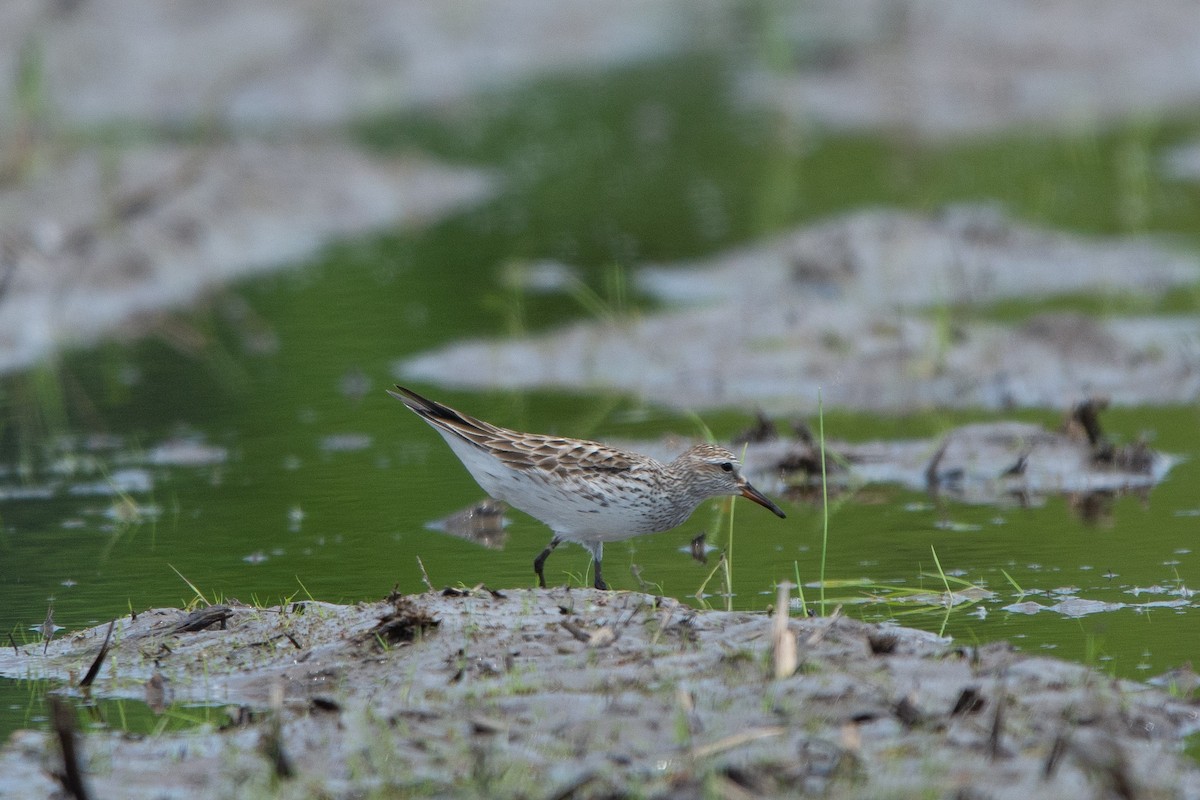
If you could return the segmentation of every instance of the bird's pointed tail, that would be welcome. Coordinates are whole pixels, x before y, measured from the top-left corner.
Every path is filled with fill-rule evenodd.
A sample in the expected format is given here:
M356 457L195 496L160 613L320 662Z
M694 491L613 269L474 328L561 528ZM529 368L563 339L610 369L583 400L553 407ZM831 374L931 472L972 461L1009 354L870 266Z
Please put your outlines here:
M387 390L389 394L403 403L410 409L435 426L455 433L460 436L472 432L488 432L494 427L443 404L425 397L397 384L394 390Z

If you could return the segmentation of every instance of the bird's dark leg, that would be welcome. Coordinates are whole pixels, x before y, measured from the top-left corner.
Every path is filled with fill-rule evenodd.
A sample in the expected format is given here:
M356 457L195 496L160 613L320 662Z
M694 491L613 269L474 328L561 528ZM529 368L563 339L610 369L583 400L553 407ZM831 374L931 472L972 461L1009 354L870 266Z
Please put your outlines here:
M549 556L561 542L562 540L559 536L555 535L543 551L535 558L533 566L538 579L539 587L544 588L546 587L543 571L545 561Z
M601 560L594 560L594 570L595 578L594 585L597 590L608 590L608 586L602 577L601 566Z
M602 565L603 542L596 542L594 543L585 543L585 547L589 550L593 557L594 575L594 585L597 590L606 590L609 588L603 579L601 563Z

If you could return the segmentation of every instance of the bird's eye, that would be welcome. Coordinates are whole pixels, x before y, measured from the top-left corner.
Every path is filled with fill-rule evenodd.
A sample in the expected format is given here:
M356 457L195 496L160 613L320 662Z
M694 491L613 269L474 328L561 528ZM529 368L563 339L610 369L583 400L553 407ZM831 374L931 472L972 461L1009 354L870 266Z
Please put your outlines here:
M723 462L720 466L721 469L726 472L732 472L733 468L732 463L728 462Z

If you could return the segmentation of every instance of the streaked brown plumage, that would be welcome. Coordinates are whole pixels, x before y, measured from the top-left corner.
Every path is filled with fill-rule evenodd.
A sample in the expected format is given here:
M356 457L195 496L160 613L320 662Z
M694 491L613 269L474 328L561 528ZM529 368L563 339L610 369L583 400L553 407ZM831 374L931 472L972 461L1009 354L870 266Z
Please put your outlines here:
M784 513L740 475L738 459L725 448L709 444L696 445L669 463L595 442L514 431L479 420L397 385L392 394L438 431L483 489L490 495L541 520L555 532L552 540L533 563L541 586L545 586L543 568L546 558L561 541L575 541L588 548L594 559L596 588L607 589L601 573L603 543L666 530L683 523L702 501L718 496L741 495L767 508L782 518Z

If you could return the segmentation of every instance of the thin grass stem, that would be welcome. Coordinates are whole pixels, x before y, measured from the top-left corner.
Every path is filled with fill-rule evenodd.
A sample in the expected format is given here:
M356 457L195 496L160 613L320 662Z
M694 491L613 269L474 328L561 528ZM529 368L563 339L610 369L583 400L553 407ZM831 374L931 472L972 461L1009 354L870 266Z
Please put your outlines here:
M826 610L825 583L828 542L829 514L826 463L826 450L823 417L823 402L821 392L818 388L818 422L821 463L822 509L822 545L820 571L820 603L821 615L825 616Z
M795 579L801 614L805 619L809 615L800 578L798 559L794 564Z
M206 606L211 606L214 604L208 600L200 590L177 569L173 565L169 564L168 565L188 586L199 600Z
M931 550L935 564L946 591L948 605L952 602L953 594L946 575L940 564L940 561L937 556L935 547L931 544Z
M703 594L708 584L719 570L724 566L725 557L725 553L722 552L718 562L708 574L698 588L695 594L696 599L705 605L706 608L710 606L704 599Z

